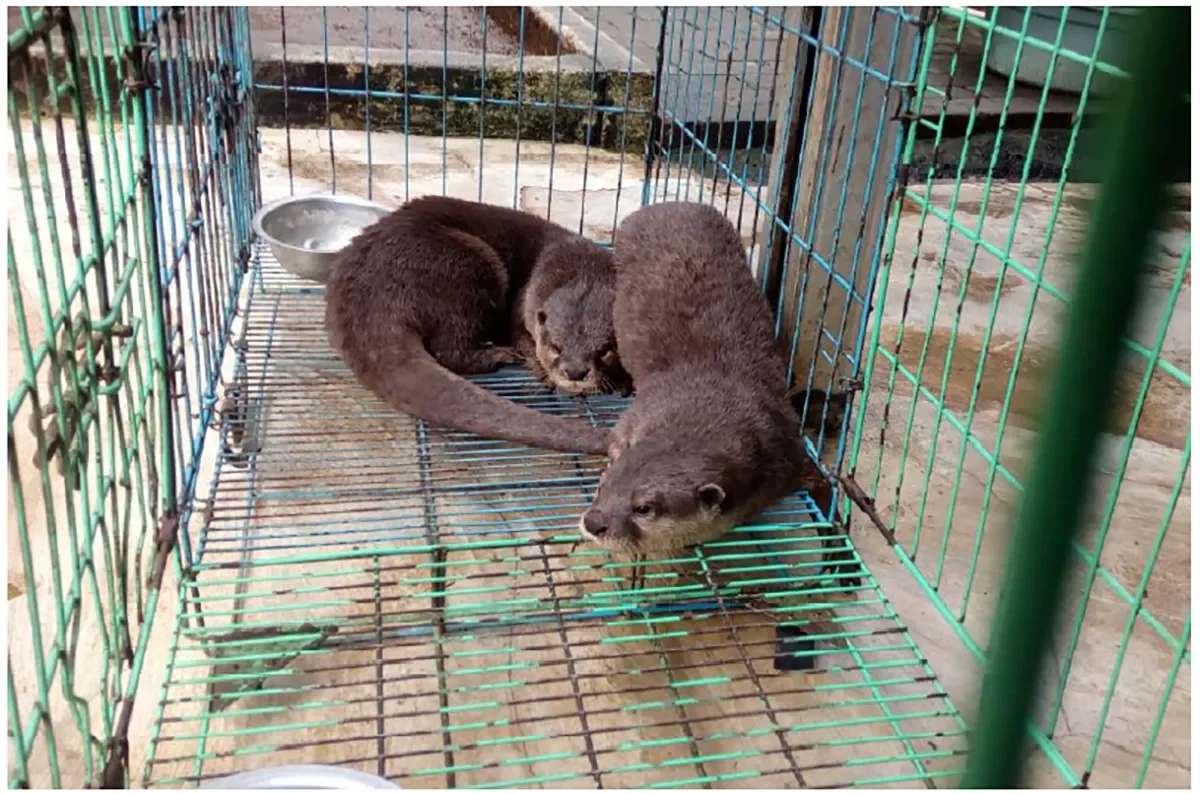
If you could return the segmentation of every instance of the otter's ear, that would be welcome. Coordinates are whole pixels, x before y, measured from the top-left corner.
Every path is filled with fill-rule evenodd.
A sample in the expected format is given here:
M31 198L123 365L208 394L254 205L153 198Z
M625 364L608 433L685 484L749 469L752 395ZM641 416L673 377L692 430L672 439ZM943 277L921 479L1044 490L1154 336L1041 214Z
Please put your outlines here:
M715 509L721 505L725 499L725 491L718 485L714 483L708 483L699 487L696 492L697 499L701 504L710 509Z
M539 310L536 315L536 321L539 326L544 325L547 319L547 313L543 310Z

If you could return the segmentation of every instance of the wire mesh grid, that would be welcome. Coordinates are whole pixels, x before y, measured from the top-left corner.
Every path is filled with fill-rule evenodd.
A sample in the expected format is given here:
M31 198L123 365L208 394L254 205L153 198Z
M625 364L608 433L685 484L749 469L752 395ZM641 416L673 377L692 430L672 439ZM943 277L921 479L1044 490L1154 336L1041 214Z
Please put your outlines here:
M211 409L204 396L214 387L240 274L253 195L247 186L252 119L240 90L245 41L236 12L210 9L193 12L108 8L9 8L9 165L13 188L9 227L9 613L8 689L11 784L74 787L124 783L125 733L136 720L135 705L148 652L169 637L169 619L154 619L173 610L172 518L185 497L200 445L195 421Z
M153 226L140 131L146 122L142 106L116 85L99 82L107 42L131 43L135 35L125 16L111 9L92 9L73 20L64 9L9 9L9 169L12 176L8 219L9 361L8 444L8 640L9 777L14 784L70 785L100 779L106 744L121 719L121 700L137 686L133 660L149 637L158 590L150 581L157 523L171 504L163 363L151 230Z
M1127 10L1023 7L982 15L962 9L944 9L925 43L913 107L921 109L904 142L895 212L890 216L864 376L865 394L849 465L878 510L882 530L895 535L895 551L956 635L966 661L983 660L1015 507L1022 492L1044 380L1051 368L1070 296L1075 254L1083 241L1096 171L1082 154L1080 139L1127 75L1112 61L1130 24ZM1182 186L1150 257L1146 304L1126 347L1116 412L1104 439L1093 504L1075 552L1068 617L1058 638L1031 739L1040 749L1041 781L1109 786L1178 785L1189 777L1190 616L1189 601L1176 596L1190 587L1189 472L1190 464L1190 219L1187 186ZM1075 97L1051 91L1059 79L1074 79L1081 89ZM1009 52L1013 66L1006 73L995 70L994 52ZM1036 88L1019 76L1044 74Z
M775 309L776 332L789 354L789 378L802 398L801 412L817 420L806 431L814 454L829 471L840 474L850 435L854 394L860 387L861 354L867 339L867 320L900 150L897 120L907 119L916 84L920 36L931 13L903 7L855 8L754 7L735 9L672 9L663 16L662 69L655 105L664 119L650 143L654 157L644 201L700 201L720 207L741 230L751 252L751 267Z
M1075 137L1103 99L1087 87L1077 105L985 70L988 51L1003 44L1118 81L1122 72L1099 56L1063 47L1064 14L1052 11L1056 34L1035 33L1035 9L1003 23L960 9L641 8L575 8L474 11L475 54L453 52L449 9L283 9L265 30L246 9L73 10L84 44L64 44L54 12L16 10L30 38L83 53L76 79L68 56L10 111L53 184L39 207L34 166L23 179L37 215L72 204L54 177L53 136L81 197L73 101L100 108L87 136L116 170L97 175L101 250L132 253L118 279L86 255L93 224L72 253L92 281L106 273L134 335L114 335L128 399L83 427L112 454L69 457L94 509L66 521L100 544L124 521L113 559L96 542L63 550L74 571L68 592L52 591L34 515L15 537L57 613L20 615L45 641L28 676L10 671L11 780L96 782L130 705L160 709L143 783L181 784L284 760L344 760L407 785L904 785L956 778L963 727L930 668L958 681L982 659L1006 537L998 525L1019 495L1029 377L1046 368L1044 304L1070 300L1054 266L1077 235L1090 194L1079 186ZM677 199L715 203L738 225L791 348L794 379L832 420L810 436L829 471L850 476L873 502L899 562L946 624L912 626L934 658L928 664L859 556L864 538L818 536L826 509L797 494L765 520L672 565L647 566L574 548L574 523L595 484L599 461L525 450L426 429L375 404L339 367L320 330L321 300L249 248L249 213L262 198L316 189L350 190L396 204L429 191L527 208L605 242L620 217L643 202ZM1079 551L1078 597L1047 683L1048 706L1032 736L1055 781L1098 785L1169 784L1187 774L1191 615L1174 594L1188 587L1189 418L1171 413L1191 389L1177 334L1190 291L1190 222L1180 201L1146 325L1129 347L1139 369L1105 463L1108 495ZM184 506L180 553L166 574L188 570L187 587L158 594L141 588L153 548L159 500ZM620 400L561 401L513 371L483 381L523 403L610 424ZM27 371L23 396L10 399L10 460L39 450L12 407L58 392ZM64 501L51 457L41 471L10 467L26 493ZM147 638L155 608L177 617L168 665ZM122 602L104 581L109 570L127 585L141 635L121 641ZM54 286L21 270L17 300L38 287L56 327L75 318L56 309ZM123 443L107 423L141 399L142 440ZM10 222L10 270L26 265L21 225ZM74 238L62 215L39 244ZM232 300L251 289L239 337ZM833 391L868 391L836 412ZM97 689L77 659L101 659ZM817 671L786 670L796 657L816 656ZM851 555L854 569L824 567L834 552ZM972 327L973 301L998 323ZM1005 306L1017 300L1024 322L1009 328ZM152 325L168 334L161 356L153 348ZM51 365L29 336L40 376ZM1121 20L1117 11L1101 11L1100 30ZM403 16L398 40L382 14ZM998 381L984 360L1012 366ZM1156 526L1152 541L1123 529Z
M405 787L727 785L902 784L956 774L964 726L927 664L847 540L818 534L826 523L806 493L797 494L750 526L675 560L648 563L578 546L577 521L598 481L599 459L524 448L430 428L393 412L357 384L329 348L319 323L323 299L262 254L237 349L246 374L245 407L226 405L222 453L209 494L197 501L194 582L187 583L145 783L164 786L191 784L237 770L301 760L343 763L390 778ZM523 371L503 370L480 381L503 396L545 410L611 424L625 401L616 397L574 400L549 393ZM824 562L828 551L850 552L855 562L831 573Z

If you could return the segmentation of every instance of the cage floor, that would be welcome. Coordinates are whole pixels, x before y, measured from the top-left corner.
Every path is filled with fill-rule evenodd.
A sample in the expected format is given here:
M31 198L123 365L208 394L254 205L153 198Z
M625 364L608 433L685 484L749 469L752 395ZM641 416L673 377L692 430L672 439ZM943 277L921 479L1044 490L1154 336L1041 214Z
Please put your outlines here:
M183 591L171 662L145 783L162 786L190 785L231 773L290 763L337 763L386 777L403 787L905 786L954 781L963 764L964 725L929 666L847 538L834 540L855 562L833 574L823 564L822 518L807 494L798 492L751 525L674 560L649 563L613 557L577 542L576 524L597 483L602 459L543 451L431 428L388 409L355 382L326 343L321 291L293 279L264 254L253 280L238 357L247 414L228 413L210 492L199 494L191 525L196 550L192 581ZM575 400L547 393L523 369L511 368L478 380L498 393L537 408L612 424L625 402L615 397ZM240 440L231 432L230 415L249 420Z

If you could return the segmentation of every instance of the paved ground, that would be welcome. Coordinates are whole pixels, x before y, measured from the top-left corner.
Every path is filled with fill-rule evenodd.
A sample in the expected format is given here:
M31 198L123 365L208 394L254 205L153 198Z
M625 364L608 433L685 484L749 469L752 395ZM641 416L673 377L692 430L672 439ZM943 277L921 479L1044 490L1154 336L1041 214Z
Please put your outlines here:
M762 15L747 8L672 8L668 14L663 56L663 84L660 93L660 106L681 120L712 119L747 122L774 119L786 105L786 97L772 104L771 89L778 79L775 75L781 35L778 24L764 24ZM661 26L659 7L618 8L612 7L569 7L575 17L564 17L564 27L570 27L590 49L596 38L595 31L634 56L633 66L654 71ZM767 9L773 17L781 13L781 9Z
M330 7L324 10L319 7L254 7L249 10L253 40L281 43L281 31L286 31L288 47L321 47L326 37L330 46L365 46L364 28L369 29L369 42L372 47L396 49L442 50L478 53L484 51L484 16L480 7L453 6L449 7L411 7L407 11L402 7ZM486 29L486 51L490 54L517 54L517 41L497 24L487 24Z

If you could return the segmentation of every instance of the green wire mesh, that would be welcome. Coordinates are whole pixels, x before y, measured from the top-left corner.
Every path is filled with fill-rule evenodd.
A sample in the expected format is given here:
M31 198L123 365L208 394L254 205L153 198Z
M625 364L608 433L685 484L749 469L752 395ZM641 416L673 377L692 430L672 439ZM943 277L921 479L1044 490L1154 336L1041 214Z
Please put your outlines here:
M142 104L119 80L133 79L132 70L121 69L115 82L97 79L106 67L101 41L131 47L135 36L127 13L111 9L89 9L73 23L61 9L10 9L9 70L10 174L15 168L19 193L11 194L8 234L9 320L9 675L8 679L10 782L76 786L98 783L111 738L121 717L119 705L137 684L137 668L156 613L157 587L148 582L158 521L174 504L167 437L162 302L158 297Z
M233 46L237 14L209 9L192 15L125 8L9 8L9 74L10 170L14 185L8 226L9 330L9 780L18 785L75 787L124 784L128 757L145 753L124 740L132 725L148 720L154 705L145 692L147 659L169 639L169 621L154 619L174 610L176 513L194 478L196 435L212 408L204 386L215 379L244 252L238 252L254 201L246 180L252 123L240 107L231 109L230 83L199 75L199 61L226 78L242 53ZM169 57L185 35L197 62ZM169 18L179 40L144 32ZM161 677L162 653L150 661L150 681Z
M198 509L196 585L185 593L144 783L175 788L261 765L306 761L350 764L408 787L770 785L774 786L902 783L961 774L964 726L892 609L844 537L827 540L812 500L801 494L722 540L670 561L621 560L579 544L576 525L597 484L600 460L535 450L432 429L394 412L356 384L312 320L324 306L321 295L290 276L264 251L251 289L238 356L245 363L247 410L228 414L253 417L239 444L231 442ZM614 397L578 401L550 394L523 371L503 371L482 381L498 393L532 407L611 425L625 401ZM775 664L811 658L816 670L781 674ZM834 573L825 568L829 551L851 554ZM245 466L246 449L258 449L252 468Z
M895 538L894 551L971 655L983 659L1001 571L1045 374L1052 369L1074 263L1094 191L1077 150L1081 129L1106 106L1104 92L1092 88L1125 76L1099 56L1107 28L1128 31L1127 12L1112 9L1009 9L1012 21L945 8L937 24L943 35L926 40L916 102L923 114L908 131L900 196L891 220L864 380L867 397L859 417L851 466ZM1102 446L1099 497L1074 548L1067 622L1059 630L1032 739L1064 785L1177 785L1188 779L1190 624L1190 545L1187 472L1190 464L1189 365L1190 220L1185 186L1156 240L1145 308L1126 347L1116 411ZM1035 89L979 69L966 50L987 62L995 48L1046 62L1050 76L1063 67L1081 76L1083 91L1067 105L1047 87ZM1068 26L1081 20L1100 26L1089 52L1067 48ZM975 100L964 121L948 113L962 97L982 96L1003 97L990 114ZM1059 172L1048 182L1043 161L1054 146L1062 150ZM1032 125L1015 120L1018 112L1033 113ZM1015 172L1013 180L993 178L1000 171Z
M556 10L557 22L594 19L592 72L560 44L512 64L488 53L477 71L440 51L419 69L405 33L402 65L375 58L365 11L362 46L331 70L326 9L323 57L305 62L281 40L282 69L258 73L246 9L10 9L10 169L22 195L10 202L9 779L14 786L194 785L231 772L296 761L346 763L409 786L952 786L964 769L965 725L949 698L973 698L1043 376L1052 366L1073 255L1091 198L1081 133L1122 74L1099 53L1072 50L1061 11L1018 9L1016 22L956 8L798 15L796 8L715 9ZM800 492L751 526L666 564L611 558L576 544L575 522L594 489L600 462L433 430L388 410L356 385L329 349L320 325L322 298L250 243L249 218L261 199L312 188L384 190L386 168L404 167L403 201L420 168L437 168L442 191L461 186L460 166L512 134L510 201L526 200L517 176L548 167L544 212L583 231L586 200L610 191L616 204L589 234L608 241L619 210L667 198L714 202L749 233L753 260L792 344L798 386L862 386L830 467L870 497L884 532L846 499L854 537L829 533L824 507ZM1183 190L1154 264L1149 307L1128 343L1127 372L1103 461L1104 493L1077 548L1070 609L1046 677L1030 761L1043 785L1187 785L1189 775L1190 645L1188 514L1190 219ZM611 425L624 404L616 398L563 401L509 370L481 382L527 405ZM984 69L990 52L1003 50L1081 74L1082 96L1043 91ZM810 85L833 85L831 104L860 116L847 143L832 122L803 126L813 101L792 58L811 61ZM801 310L820 330L813 355L849 378L822 383L798 342ZM151 582L160 525L177 545L158 590ZM818 154L822 177L787 172L781 153ZM882 175L894 202L847 189L861 175ZM837 223L882 223L880 234L820 228L836 209ZM1122 23L1119 10L1100 11L1101 43ZM260 166L260 151L287 161L285 181ZM784 203L814 197L805 224ZM628 62L613 57L606 39L630 42ZM298 113L316 110L320 129L301 129Z

